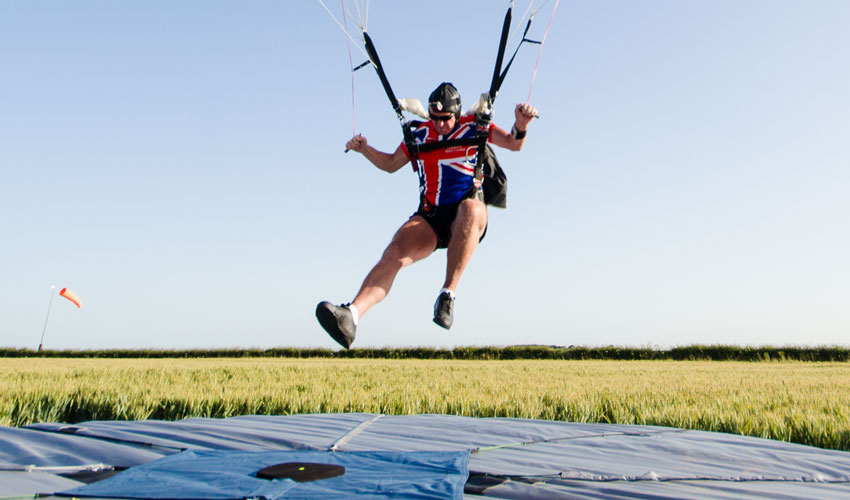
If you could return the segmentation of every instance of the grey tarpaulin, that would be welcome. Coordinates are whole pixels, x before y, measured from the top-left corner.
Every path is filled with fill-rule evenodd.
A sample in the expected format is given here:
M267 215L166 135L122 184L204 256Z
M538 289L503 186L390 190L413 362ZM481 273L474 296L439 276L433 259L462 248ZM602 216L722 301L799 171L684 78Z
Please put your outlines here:
M316 414L285 416L245 416L222 419L193 418L180 421L94 421L72 425L47 423L18 428L0 427L0 497L59 491L94 480L113 466L126 468L185 450L447 451L472 450L468 465L470 475L464 498L583 499L639 498L644 499L758 499L766 497L789 499L850 499L850 453L734 435L648 426L570 423L504 418L477 418L437 415L386 416L371 414Z

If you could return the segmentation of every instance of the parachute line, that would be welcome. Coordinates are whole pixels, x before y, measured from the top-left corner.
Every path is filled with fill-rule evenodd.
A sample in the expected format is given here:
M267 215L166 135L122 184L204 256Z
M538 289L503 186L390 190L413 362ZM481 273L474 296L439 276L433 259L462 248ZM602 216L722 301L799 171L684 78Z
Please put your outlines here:
M355 102L355 90L354 67L351 52L351 44L349 38L346 36L346 42L351 72L351 90L352 112L352 136L356 135L356 125ZM343 11L345 13L345 5L344 0L340 0ZM347 32L347 24L345 24L346 32ZM343 17L344 23L345 23L345 17Z
M369 4L368 0L367 0L365 6L365 10L361 11L359 2L355 2L355 6L357 14L358 22L359 28L360 26L361 31L367 31L367 25Z
M548 4L550 0L544 0L541 2L531 2L533 3L531 4L536 6L532 9L531 16L532 17L544 7Z
M530 101L540 61L544 44L553 20L554 16L559 4L560 0L556 0L555 4L552 11L551 15L543 36L539 44L540 44L538 55L534 70L532 75L532 79L531 84L526 102L527 105Z
M509 42L513 42L521 28L523 23L526 20L527 16L529 20L533 20L534 15L537 11L532 11L532 6L536 3L533 1L529 2L528 6L523 14L519 19L516 24L514 31L510 34Z
M356 40L351 34L348 30L337 18L325 4L322 0L316 0L317 3L322 6L322 7L334 21L337 25L343 32L351 41L355 42L355 44L366 57L369 57L368 53L360 46L361 40Z

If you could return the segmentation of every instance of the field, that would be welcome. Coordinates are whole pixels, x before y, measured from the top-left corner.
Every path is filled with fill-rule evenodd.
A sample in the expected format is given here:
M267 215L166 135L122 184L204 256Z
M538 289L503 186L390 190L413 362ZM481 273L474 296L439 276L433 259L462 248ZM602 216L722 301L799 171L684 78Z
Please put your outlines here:
M518 360L508 361L260 358L156 359L7 358L0 360L0 424L19 426L34 422L77 422L95 419L178 419L195 416L222 417L246 414L285 414L338 412L365 412L391 414L439 413L481 417L514 417L568 421L658 425L750 435L850 451L850 365L843 363L669 361L580 361Z

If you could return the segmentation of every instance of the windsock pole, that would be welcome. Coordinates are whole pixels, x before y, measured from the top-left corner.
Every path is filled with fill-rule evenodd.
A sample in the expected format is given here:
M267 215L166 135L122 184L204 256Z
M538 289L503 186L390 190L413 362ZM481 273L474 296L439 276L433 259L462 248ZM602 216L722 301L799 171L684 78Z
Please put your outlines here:
M49 288L51 289L49 303L45 320L42 334L40 342L38 349L38 352L41 352L43 347L43 341L45 334L50 312L52 304L52 300L54 296L54 291L57 286L53 285Z

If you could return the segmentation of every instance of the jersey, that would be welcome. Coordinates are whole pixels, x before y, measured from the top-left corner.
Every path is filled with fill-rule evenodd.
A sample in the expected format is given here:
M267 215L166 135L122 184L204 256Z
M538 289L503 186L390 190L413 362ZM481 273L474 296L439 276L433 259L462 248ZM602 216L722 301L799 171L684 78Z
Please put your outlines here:
M473 185L477 146L455 146L420 153L414 168L419 177L420 185L420 193L430 204L435 206L458 203L468 194ZM437 132L432 121L413 123L412 132L414 143L418 145L452 139L474 138L476 134L476 116L471 114L461 116L456 127L448 135L440 136ZM410 153L403 141L401 146L409 158ZM490 132L494 128L491 123Z

